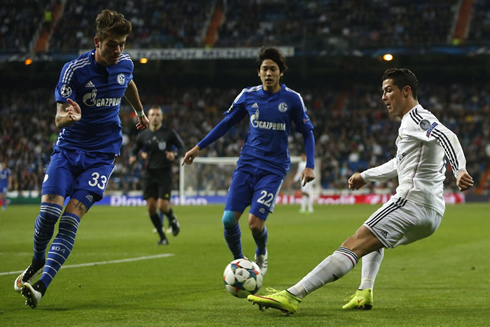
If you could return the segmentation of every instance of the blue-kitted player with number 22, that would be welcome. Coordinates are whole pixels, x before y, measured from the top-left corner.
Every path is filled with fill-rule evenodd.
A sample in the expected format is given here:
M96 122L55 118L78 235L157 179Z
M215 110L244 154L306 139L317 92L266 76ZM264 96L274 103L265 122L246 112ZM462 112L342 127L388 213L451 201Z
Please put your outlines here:
M26 305L35 308L45 293L47 288L71 252L73 247L80 220L93 204L102 198L111 174L115 167L114 160L119 153L122 142L122 131L119 115L121 100L124 96L130 103L138 116L137 129L144 129L148 127L149 122L143 111L136 86L132 79L133 65L131 58L122 52L132 28L131 24L122 14L109 10L103 10L96 18L96 34L94 41L96 48L65 64L55 91L55 96L57 103L56 126L61 129L42 185L42 201L39 215L35 222L34 245L34 255L31 265L15 280L14 289L26 297ZM48 249L57 220L59 219L59 231ZM42 272L40 279L32 284L33 278ZM71 198L62 213L64 202L67 197Z
M302 133L307 157L307 163L301 178L304 185L314 179L314 154L315 144L312 125L306 112L306 108L300 95L279 82L287 68L286 59L277 48L262 48L256 60L256 66L262 85L244 89L236 98L222 121L203 139L192 149L185 154L184 164L191 164L201 149L211 144L225 134L233 126L249 116L249 129L246 141L242 148L236 169L233 174L222 219L225 239L234 259L243 258L240 227L238 221L246 207L250 206L248 223L257 246L255 260L264 276L267 270L268 262L267 244L268 234L265 222L269 213L273 211L276 198L290 165L288 138L292 122L294 122L297 132Z

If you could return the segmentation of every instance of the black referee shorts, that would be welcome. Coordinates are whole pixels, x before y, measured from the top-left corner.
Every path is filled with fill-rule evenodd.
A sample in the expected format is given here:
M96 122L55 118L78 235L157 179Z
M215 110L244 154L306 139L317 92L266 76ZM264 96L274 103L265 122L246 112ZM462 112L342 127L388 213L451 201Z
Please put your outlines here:
M161 199L170 200L171 196L172 184L172 167L162 169L147 169L143 181L143 197L145 200L149 198Z

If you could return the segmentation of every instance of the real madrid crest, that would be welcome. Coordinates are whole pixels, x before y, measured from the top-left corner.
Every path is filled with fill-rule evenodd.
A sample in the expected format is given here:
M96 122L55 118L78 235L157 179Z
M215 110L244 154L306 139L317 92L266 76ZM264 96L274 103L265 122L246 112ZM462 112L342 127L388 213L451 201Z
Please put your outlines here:
M118 74L117 78L117 82L121 85L124 85L125 81L125 75L121 73L122 74Z
M431 125L429 121L425 119L421 120L423 121L420 121L419 125L421 129L425 131L429 129L430 125Z
M288 106L285 102L281 102L278 106L278 110L281 112L286 112L288 110Z

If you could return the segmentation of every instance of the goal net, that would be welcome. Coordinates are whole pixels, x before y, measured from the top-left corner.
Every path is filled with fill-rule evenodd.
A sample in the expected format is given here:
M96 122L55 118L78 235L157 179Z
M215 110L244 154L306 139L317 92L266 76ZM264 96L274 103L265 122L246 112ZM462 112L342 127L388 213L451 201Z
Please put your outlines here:
M191 165L186 165L182 166L182 158L181 162L179 184L179 204L185 204L187 198L196 197L213 197L226 196L230 184L233 171L235 170L238 157L196 157ZM284 180L281 192L282 195L294 195L300 193L300 182L295 182L294 179L298 169L298 164L301 160L301 156L292 156L290 168ZM319 194L321 185L320 180L320 159L315 159L315 178L312 190L313 194Z

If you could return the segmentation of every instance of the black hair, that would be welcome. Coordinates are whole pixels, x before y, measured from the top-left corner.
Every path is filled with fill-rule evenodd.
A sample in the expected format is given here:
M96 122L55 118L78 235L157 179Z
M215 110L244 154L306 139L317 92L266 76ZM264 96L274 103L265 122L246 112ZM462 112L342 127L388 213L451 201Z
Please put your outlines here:
M417 78L414 73L410 70L406 68L390 68L385 71L383 75L382 80L383 81L387 79L393 79L393 84L397 86L401 91L406 85L410 86L412 93L414 99L417 100L418 94L418 82Z
M268 47L262 47L256 59L256 67L259 72L260 68L263 62L263 61L268 59L274 61L278 66L281 73L284 73L287 69L287 62L285 57L282 53L281 51L276 48Z

